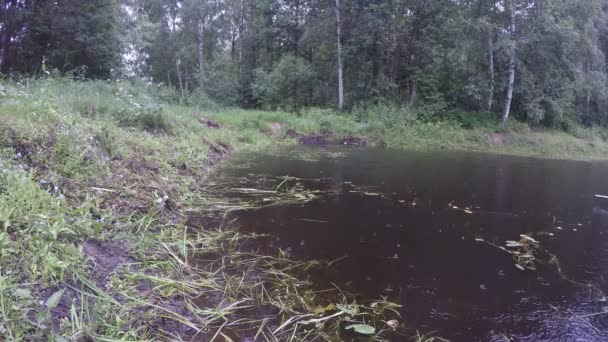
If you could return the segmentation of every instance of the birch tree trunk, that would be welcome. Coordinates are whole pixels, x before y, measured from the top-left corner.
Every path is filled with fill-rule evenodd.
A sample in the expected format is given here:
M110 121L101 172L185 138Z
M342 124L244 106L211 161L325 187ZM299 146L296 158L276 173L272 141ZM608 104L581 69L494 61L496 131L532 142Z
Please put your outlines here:
M239 80L240 96L241 104L244 104L245 93L244 74L244 58L243 54L244 36L244 11L245 3L244 5L245 0L240 0L239 26L238 27L239 32L238 53Z
M417 96L417 81L415 80L411 80L410 85L410 94L408 104L409 107L413 107L415 104Z
M204 72L204 40L205 26L204 17L200 16L197 22L197 42L199 74L199 85L202 89L204 80L205 73Z
M178 78L181 94L182 100L184 97L184 86L182 80L181 74L179 66L179 59L176 59L175 62L176 70Z
M493 33L491 32L489 36L488 42L489 58L489 90L487 102L487 112L491 112L493 105L493 99L495 87L495 81L494 58L494 48Z
M505 101L502 113L501 122L503 126L505 126L509 117L511 104L513 95L514 86L515 78L516 56L516 48L514 38L516 27L516 21L515 23L516 16L514 2L514 0L508 0L509 5L510 19L509 33L510 37L510 49L508 78L508 82Z
M338 107L339 111L343 111L344 101L343 71L342 51L341 34L341 29L340 6L340 0L335 0L335 4L337 27L337 57L338 61L337 65L338 81Z

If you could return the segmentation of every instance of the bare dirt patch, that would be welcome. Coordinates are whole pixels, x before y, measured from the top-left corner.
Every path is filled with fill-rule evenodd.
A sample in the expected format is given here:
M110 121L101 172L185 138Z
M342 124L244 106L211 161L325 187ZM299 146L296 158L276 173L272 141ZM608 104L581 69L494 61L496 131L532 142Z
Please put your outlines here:
M91 263L91 274L96 283L104 288L110 274L114 272L119 266L136 261L130 256L131 244L127 241L103 241L89 240L84 242L83 250Z
M201 118L203 117L197 119L202 124L210 128L217 129L221 128L221 126L217 121L206 118Z

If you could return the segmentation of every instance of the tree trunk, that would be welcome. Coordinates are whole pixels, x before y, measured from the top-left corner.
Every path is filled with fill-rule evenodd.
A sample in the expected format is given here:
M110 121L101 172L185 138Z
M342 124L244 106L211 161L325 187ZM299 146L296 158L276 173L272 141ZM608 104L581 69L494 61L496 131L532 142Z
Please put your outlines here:
M495 85L494 57L494 49L493 32L491 32L489 36L488 42L489 60L489 90L487 102L487 106L486 108L488 112L491 112L493 104L493 100Z
M5 72L7 62L6 62L8 55L8 48L10 41L10 37L7 28L3 28L1 33L0 36L0 72Z
M188 64L187 61L184 65L184 83L185 93L188 93L189 91L189 84L188 82L190 78L188 71Z
M591 115L591 103L592 95L590 89L587 88L585 92L586 94L586 112L590 119ZM585 73L588 74L589 74L591 70L591 66L589 60L586 64L586 68Z
M515 78L516 56L516 48L514 38L516 27L516 21L515 23L516 16L514 2L514 0L509 0L510 24L509 30L510 40L510 49L508 78L508 82L505 101L502 113L501 122L503 126L505 126L509 117L513 93Z
M182 80L181 74L179 66L179 59L177 59L175 60L176 70L177 74L180 88L182 100L184 97L184 86Z
M231 45L230 52L231 62L234 62L235 58L235 53L236 49L235 47L237 43L237 40L236 33L233 32L232 34L231 41Z
M300 2L299 0L295 0L294 8L295 23L295 27L293 28L292 37L292 41L294 53L294 56L298 56L299 50L298 52L299 44L299 30L300 8Z
M239 31L238 54L239 79L240 95L241 106L243 105L245 100L245 94L244 71L244 58L243 54L244 44L244 10L245 6L244 4L245 0L240 0L240 4L239 25L238 29Z
M2 35L0 35L0 73L7 73L10 67L9 58L9 52L11 44L11 40L15 33L17 23L14 21L17 19L8 19L7 22L3 23L2 28ZM4 2L8 4L2 4L6 15L10 18L11 15L14 16L16 15L17 7L17 0L9 0Z
M309 82L309 87L308 92L309 90L308 98L309 96L308 102L308 106L312 105L313 101L314 84L314 80L312 77ZM313 65L313 50L312 46L309 46L308 57L308 59L309 65Z
M200 17L199 16L197 24L197 41L198 55L199 77L199 85L201 88L203 87L204 77L205 76L204 71L204 39L205 27L204 18Z
M338 107L339 111L343 111L344 101L343 73L342 49L341 36L341 30L340 7L340 0L335 0L335 5L337 28L337 60L338 88Z
M408 104L409 107L413 107L415 104L417 96L417 82L415 79L410 81L410 92Z
M408 102L408 106L410 107L414 107L416 101L417 95L417 81L415 77L413 77L410 81L410 93ZM410 54L410 59L411 65L415 66L416 64L416 57L415 53Z

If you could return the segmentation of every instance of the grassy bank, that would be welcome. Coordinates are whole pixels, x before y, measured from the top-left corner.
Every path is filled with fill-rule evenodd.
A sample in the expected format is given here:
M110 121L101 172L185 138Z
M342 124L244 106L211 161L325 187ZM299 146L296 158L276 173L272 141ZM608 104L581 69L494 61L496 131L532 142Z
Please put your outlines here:
M516 122L505 132L497 133L493 121L482 116L472 120L458 117L434 122L417 121L408 114L373 109L361 115L361 120L314 108L299 115L277 112L230 110L214 111L173 103L171 91L153 85L59 80L40 80L21 83L0 83L0 336L9 341L50 337L54 341L79 340L232 340L255 336L260 340L335 340L339 334L378 339L397 333L410 333L395 312L395 305L387 301L361 302L346 289L320 288L305 279L304 271L327 268L327 262L290 260L279 248L261 253L253 246L264 237L239 234L220 218L226 209L221 193L210 192L207 176L214 165L234 150L258 149L277 144L312 143L363 144L422 149L462 149L560 157L600 159L608 155L605 131L577 128L573 135L558 131L534 131ZM276 200L289 199L291 193L283 193Z

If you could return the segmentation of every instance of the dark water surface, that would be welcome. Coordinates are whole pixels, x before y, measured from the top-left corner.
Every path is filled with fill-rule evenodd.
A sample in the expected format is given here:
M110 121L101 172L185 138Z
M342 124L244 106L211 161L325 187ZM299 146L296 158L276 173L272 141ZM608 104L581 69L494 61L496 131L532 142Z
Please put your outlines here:
M422 332L430 332L453 341L505 341L505 336L514 341L608 341L608 314L596 314L608 310L608 303L602 292L608 292L608 213L608 200L594 200L594 194L608 194L608 164L538 159L486 154L451 152L410 152L382 149L324 149L297 148L273 153L236 156L224 172L235 177L263 178L271 175L323 180L306 185L335 190L331 196L302 205L277 206L240 214L239 219L244 230L271 234L296 257L333 260L348 255L335 265L340 277L371 300L386 296L402 304L401 314L408 325ZM556 255L565 274L581 286L560 278L554 265L540 265L537 271L522 271L516 268L512 256L491 245L475 241L480 238L503 246L507 240L520 240L519 234L528 234L539 240L542 246ZM348 191L365 187L365 192Z

